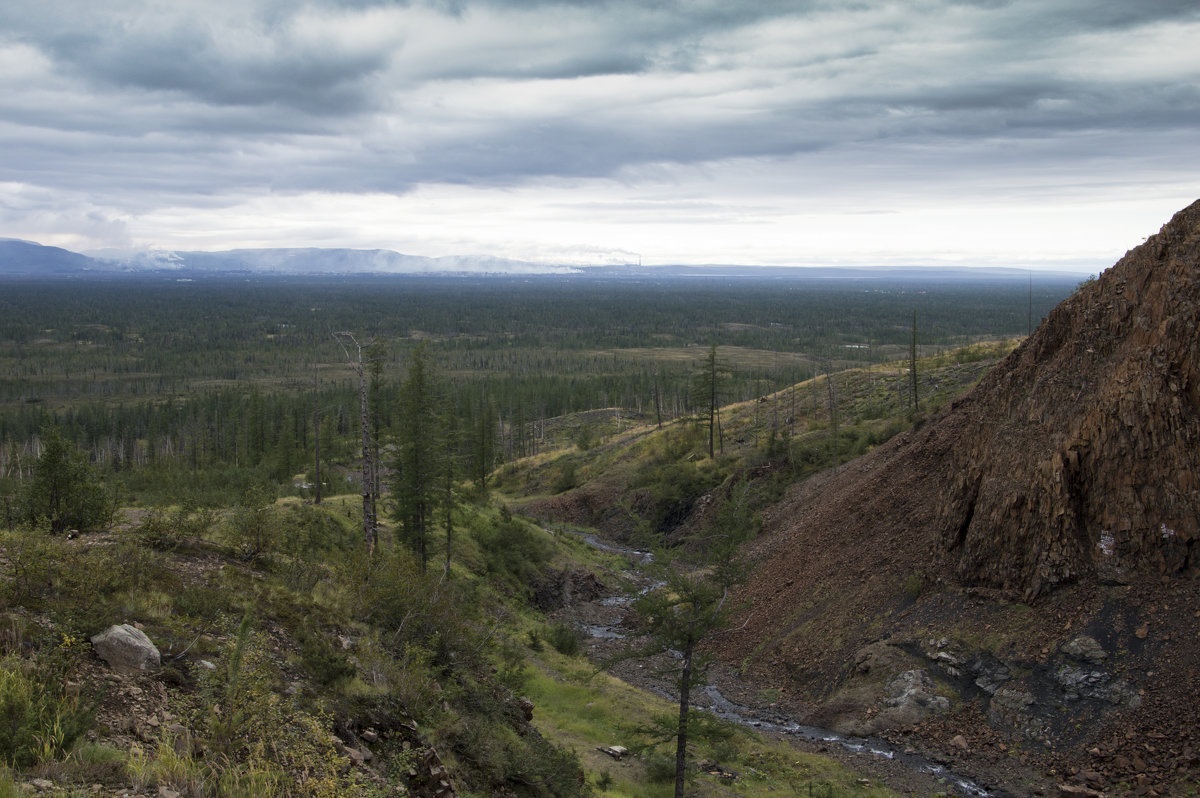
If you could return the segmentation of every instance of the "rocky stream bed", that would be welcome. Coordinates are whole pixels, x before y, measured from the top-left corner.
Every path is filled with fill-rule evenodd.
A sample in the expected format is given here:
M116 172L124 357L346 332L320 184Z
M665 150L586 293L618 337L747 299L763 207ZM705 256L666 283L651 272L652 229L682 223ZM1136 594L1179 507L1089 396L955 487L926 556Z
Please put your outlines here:
M938 752L921 751L902 735L876 736L846 735L802 722L776 688L748 683L728 667L718 663L710 670L708 683L692 694L693 705L723 719L787 741L798 749L835 759L868 778L904 794L922 796L943 794L972 798L1016 798L1027 795L1045 795L1050 787L1024 764L999 763L1000 767L984 768ZM650 660L619 660L616 656L633 641L629 606L635 594L656 586L641 569L652 557L645 552L621 548L591 534L574 531L591 545L629 558L629 569L621 575L631 587L627 592L596 591L554 612L554 619L574 624L586 637L585 647L589 657L597 663L610 662L609 671L627 682L672 700L678 699L673 686L661 673L663 663ZM1036 786L1011 790L1010 782ZM950 749L967 752L951 742Z

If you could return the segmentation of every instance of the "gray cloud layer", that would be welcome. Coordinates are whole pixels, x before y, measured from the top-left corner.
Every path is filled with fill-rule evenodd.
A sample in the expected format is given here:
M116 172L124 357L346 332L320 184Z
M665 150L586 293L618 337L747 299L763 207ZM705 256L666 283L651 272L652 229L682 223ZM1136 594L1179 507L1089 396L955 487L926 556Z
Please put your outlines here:
M1048 169L1047 178L1104 164L1151 173L1196 160L1195 130L1200 129L1200 7L1192 0L1061 0L728 2L724 0L641 2L454 0L423 2L205 0L80 2L75 0L30 0L0 5L0 181L23 187L4 198L0 211L11 218L39 211L65 191L101 209L88 224L102 232L106 213L138 213L165 203L202 205L262 191L405 192L422 183L516 185L547 178L615 177L626 181L665 165L827 154L830 161L811 170L817 181L836 163L844 181L903 181L980 174L990 168Z

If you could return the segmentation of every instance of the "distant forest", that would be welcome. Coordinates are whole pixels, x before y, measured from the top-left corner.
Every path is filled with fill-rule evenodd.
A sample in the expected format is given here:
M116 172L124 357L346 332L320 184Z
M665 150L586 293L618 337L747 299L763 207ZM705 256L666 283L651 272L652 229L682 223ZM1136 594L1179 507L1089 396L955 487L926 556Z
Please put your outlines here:
M368 348L372 406L378 439L386 445L395 416L400 386L414 347L423 340L447 411L467 435L464 455L490 466L537 451L544 444L548 419L605 408L634 419L674 418L694 412L692 385L701 360L714 344L732 371L727 401L757 397L829 370L907 358L915 321L919 352L926 355L981 340L1022 336L1076 287L1062 277L964 282L871 279L743 278L603 279L582 276L212 277L191 281L144 275L82 279L7 279L0 283L0 496L10 492L34 460L42 431L54 424L98 465L124 477L127 492L162 498L186 489L217 501L257 480L302 491L319 429L323 457L343 465L342 490L352 490L359 420L357 377L334 333L349 330Z

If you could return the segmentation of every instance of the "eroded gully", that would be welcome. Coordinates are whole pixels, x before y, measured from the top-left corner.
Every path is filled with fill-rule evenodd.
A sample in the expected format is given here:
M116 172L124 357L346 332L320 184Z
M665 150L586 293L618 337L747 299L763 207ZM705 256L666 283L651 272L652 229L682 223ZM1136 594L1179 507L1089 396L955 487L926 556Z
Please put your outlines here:
M895 773L898 766L914 775L931 780L942 791L966 798L1008 798L1004 790L984 786L910 750L900 750L883 739L845 736L826 729L800 723L775 710L750 707L731 700L721 689L732 677L715 678L692 697L695 706L731 723L810 744L830 752L839 749L851 759L851 766L867 765L866 769L877 774L882 768L869 766L885 763L892 766L884 769ZM626 558L630 567L622 574L634 588L628 593L608 596L567 608L561 614L591 639L589 650L594 658L605 659L631 633L624 625L628 608L636 596L657 586L643 570L652 560L651 553L618 546L587 532L566 527L556 527L556 531L574 534L594 547ZM622 668L615 675L675 701L665 681L651 676L653 669L633 665Z

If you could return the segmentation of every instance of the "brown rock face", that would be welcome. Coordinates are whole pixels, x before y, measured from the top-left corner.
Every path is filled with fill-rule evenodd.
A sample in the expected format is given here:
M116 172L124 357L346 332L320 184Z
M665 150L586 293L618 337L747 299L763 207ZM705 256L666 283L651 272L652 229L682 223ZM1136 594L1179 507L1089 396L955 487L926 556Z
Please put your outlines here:
M946 448L951 481L940 490L939 544L964 582L1017 591L1029 600L1056 584L1093 574L1119 580L1149 570L1170 574L1195 567L1200 496L1200 200L1177 214L1163 229L1053 311L1036 333L954 407L945 428L955 430L959 440Z
M881 697L894 673L925 667L965 685L963 709L928 717L910 732L943 748L957 733L972 743L963 756L988 759L988 749L975 744L978 734L1013 736L1044 753L1061 774L1067 765L1144 789L1193 778L1200 760L1194 708L1200 704L1200 600L1200 528L1200 208L1199 201L1178 214L1158 233L1056 309L1032 336L945 413L850 463L797 485L764 514L763 532L749 547L755 568L735 599L744 610L713 646L723 661L763 685L784 685L792 713L821 725L859 695Z

